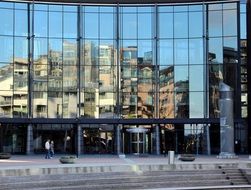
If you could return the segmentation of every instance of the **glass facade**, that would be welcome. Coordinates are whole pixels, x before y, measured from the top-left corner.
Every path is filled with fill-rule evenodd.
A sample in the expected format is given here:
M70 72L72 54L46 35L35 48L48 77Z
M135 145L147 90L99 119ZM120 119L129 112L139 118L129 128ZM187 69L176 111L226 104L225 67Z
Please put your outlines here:
M176 139L176 152L183 152L184 143L190 141L196 130L196 138L201 139L197 151L203 154L203 139L205 135L203 119L207 119L207 124L213 123L219 127L219 110L219 82L224 82L234 90L234 110L236 119L247 118L247 77L246 61L245 4L237 2L222 3L174 4L142 5L114 5L42 4L6 2L0 2L0 9L0 82L0 118L15 119L24 119L24 123L29 124L27 119L52 119L51 127L41 120L39 124L34 124L33 132L34 143L41 143L34 145L35 152L40 152L46 136L53 138L63 137L65 133L58 133L58 137L52 137L52 133L60 129L67 131L71 134L71 139L76 139L76 125L80 125L83 132L83 153L115 153L115 146L116 130L120 125L106 123L105 119L130 121L131 125L122 125L121 138L126 142L136 143L135 137L142 142L141 147L136 150L133 143L130 147L120 146L125 153L136 153L141 152L154 153L156 148L152 147L153 141L151 134L156 133L155 126L160 127L161 150L170 147L169 136ZM59 152L77 151L72 144L68 147L61 146L64 142L56 142ZM137 135L129 129L137 127L148 130ZM145 119L160 119L164 123L147 123ZM6 146L5 140L0 143L0 147ZM247 146L244 141L242 153ZM197 123L191 123L191 119L196 119ZM59 125L53 125L54 121ZM67 124L63 124L68 119Z

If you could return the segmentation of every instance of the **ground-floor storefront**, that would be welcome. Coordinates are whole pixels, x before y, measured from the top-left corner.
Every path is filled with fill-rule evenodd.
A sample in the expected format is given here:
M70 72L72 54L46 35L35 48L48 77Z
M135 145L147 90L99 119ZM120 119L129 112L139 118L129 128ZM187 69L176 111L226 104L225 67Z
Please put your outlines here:
M182 153L205 154L219 154L220 150L220 127L218 123L210 124L187 124L183 123L169 124L146 124L144 125L138 124L56 124L1 124L0 129L0 152L9 152L13 154L37 154L45 152L44 145L47 139L54 141L54 145L55 153L59 154L63 153L72 154L133 154L137 155L144 154L166 154L169 150L173 150L178 154ZM235 153L247 153L247 130L239 124L235 129L234 145Z

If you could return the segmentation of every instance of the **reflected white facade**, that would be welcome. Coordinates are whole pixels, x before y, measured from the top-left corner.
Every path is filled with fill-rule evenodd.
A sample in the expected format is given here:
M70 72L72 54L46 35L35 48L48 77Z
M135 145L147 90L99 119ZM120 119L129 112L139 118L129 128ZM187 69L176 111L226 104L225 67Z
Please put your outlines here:
M177 153L188 152L187 145L192 144L188 151L199 154L219 153L219 81L227 84L234 90L235 140L239 142L236 146L237 153L248 153L247 67L246 2L235 1L166 3L137 5L131 4L83 4L73 3L69 4L32 2L11 2L5 1L0 3L0 79L0 112L1 122L0 135L9 134L0 140L0 150L15 153L43 152L43 141L47 138L54 139L57 152L93 153L160 154L168 149L174 149ZM127 130L135 127L148 129L141 133L135 133Z

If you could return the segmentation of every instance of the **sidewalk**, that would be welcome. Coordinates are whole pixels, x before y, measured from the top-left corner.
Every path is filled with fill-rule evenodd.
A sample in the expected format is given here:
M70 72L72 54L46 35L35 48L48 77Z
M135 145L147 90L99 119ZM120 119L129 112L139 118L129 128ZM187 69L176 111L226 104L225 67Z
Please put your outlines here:
M164 165L168 164L168 157L151 155L144 157L135 156L127 154L125 158L120 158L116 155L82 155L78 157L75 164L83 166L103 166L126 165ZM21 167L23 168L28 167L50 167L61 166L63 165L59 162L59 158L64 155L57 155L51 159L45 159L43 154L39 155L14 155L9 159L0 159L0 169L14 168ZM245 163L250 163L251 165L251 161L247 155L242 155L238 157L240 158L234 159L220 159L216 158L216 155L212 156L202 156L200 155L196 157L195 161L191 162L183 162L179 160L175 156L175 164L179 165L182 164L209 164L238 163L236 164Z

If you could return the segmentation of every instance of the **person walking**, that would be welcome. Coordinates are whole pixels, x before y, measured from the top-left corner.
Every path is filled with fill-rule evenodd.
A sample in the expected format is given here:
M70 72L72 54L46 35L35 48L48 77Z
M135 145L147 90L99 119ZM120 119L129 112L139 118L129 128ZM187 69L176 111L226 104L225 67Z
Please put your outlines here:
M48 138L45 144L45 148L46 152L45 159L50 159L50 141Z
M51 141L50 146L50 157L52 158L54 155L54 141Z

